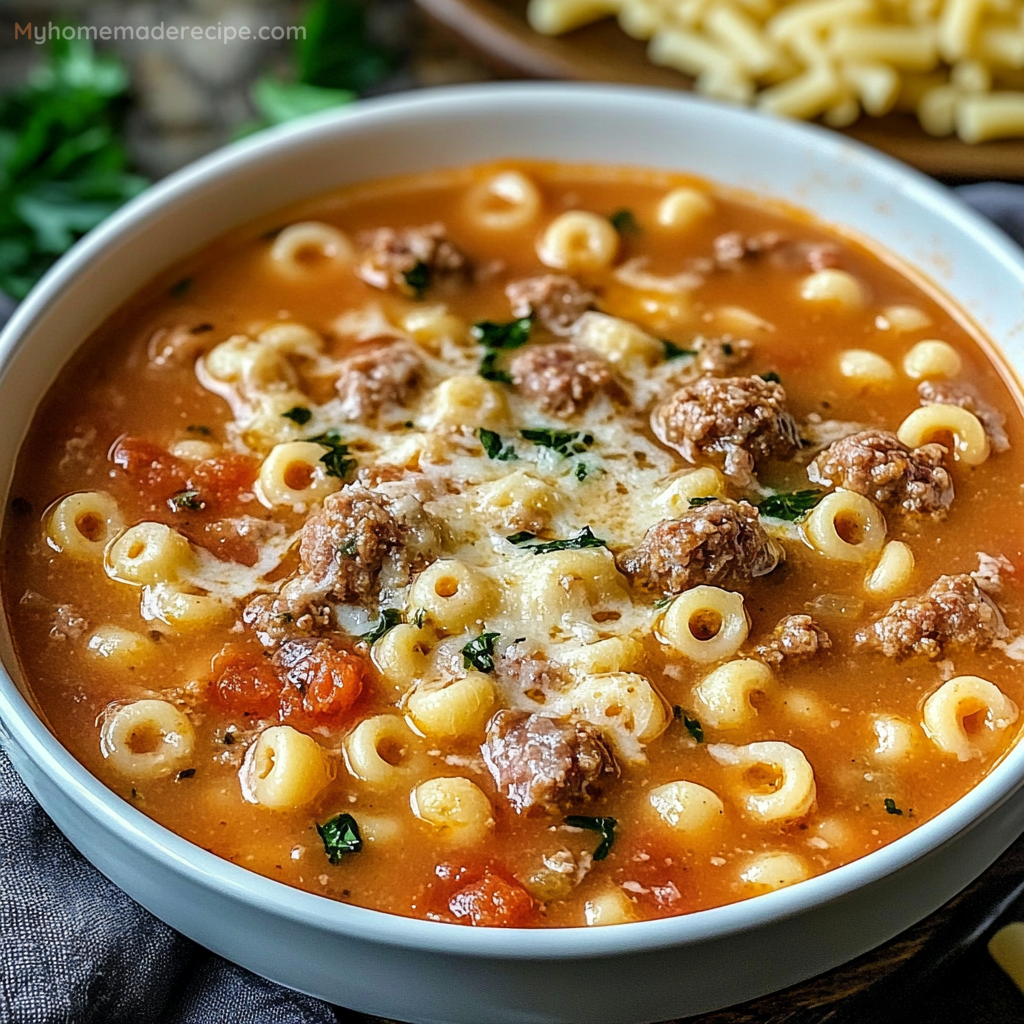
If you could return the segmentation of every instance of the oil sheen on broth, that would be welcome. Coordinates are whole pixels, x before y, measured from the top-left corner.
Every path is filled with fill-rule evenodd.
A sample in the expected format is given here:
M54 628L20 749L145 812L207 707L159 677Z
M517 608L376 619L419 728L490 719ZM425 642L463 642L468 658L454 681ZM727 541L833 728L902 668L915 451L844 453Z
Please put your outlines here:
M81 762L137 809L215 854L294 887L397 914L477 925L574 926L670 916L745 899L840 866L906 834L972 788L1015 742L1021 700L1021 418L1006 376L959 316L879 254L804 217L667 173L508 163L360 187L278 216L218 243L148 288L87 341L43 401L23 449L5 521L3 599L31 696L56 735Z

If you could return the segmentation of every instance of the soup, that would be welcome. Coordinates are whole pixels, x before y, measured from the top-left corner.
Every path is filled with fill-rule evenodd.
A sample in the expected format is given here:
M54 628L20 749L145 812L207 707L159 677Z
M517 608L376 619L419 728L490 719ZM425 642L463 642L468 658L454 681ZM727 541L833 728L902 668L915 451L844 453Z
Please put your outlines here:
M353 188L235 233L154 283L87 340L42 403L21 452L4 527L3 601L30 694L53 732L86 767L139 810L218 856L312 893L396 914L482 926L592 926L682 914L744 899L819 874L894 841L968 792L1014 743L1023 693L1020 583L1021 419L1004 370L961 316L881 254L800 214L669 173L508 162Z

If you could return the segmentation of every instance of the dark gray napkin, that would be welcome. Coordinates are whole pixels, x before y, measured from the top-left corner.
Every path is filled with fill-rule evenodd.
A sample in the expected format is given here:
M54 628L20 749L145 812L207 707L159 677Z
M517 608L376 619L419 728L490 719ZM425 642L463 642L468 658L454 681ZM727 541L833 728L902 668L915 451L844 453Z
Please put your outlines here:
M264 980L197 947L144 910L90 866L54 826L24 787L6 755L0 750L0 1023L5 1024L333 1024L358 1017ZM1024 246L1024 186L986 183L959 187L958 194ZM5 317L5 298L0 294L0 323Z

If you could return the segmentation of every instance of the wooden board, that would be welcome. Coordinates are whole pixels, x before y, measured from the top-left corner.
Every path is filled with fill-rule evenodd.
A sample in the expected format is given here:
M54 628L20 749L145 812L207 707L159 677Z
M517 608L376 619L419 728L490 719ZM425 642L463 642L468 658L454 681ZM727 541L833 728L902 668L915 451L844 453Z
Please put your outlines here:
M546 79L611 82L688 90L691 81L679 72L651 64L646 57L646 45L622 33L615 20L606 20L575 31L563 37L545 37L531 30L525 19L527 0L416 0L420 7L432 18L449 29L505 74ZM962 179L1002 178L1024 180L1024 140L996 141L968 147L954 138L937 139L927 135L910 115L894 114L879 119L863 118L846 133L935 176Z

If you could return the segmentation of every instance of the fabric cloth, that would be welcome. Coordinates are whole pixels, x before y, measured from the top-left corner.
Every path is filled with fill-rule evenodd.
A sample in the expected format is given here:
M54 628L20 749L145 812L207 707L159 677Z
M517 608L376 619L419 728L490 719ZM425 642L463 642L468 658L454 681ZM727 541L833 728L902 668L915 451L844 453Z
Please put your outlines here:
M0 750L0 1023L5 1024L335 1024L339 1021L369 1020L270 983L205 951L153 917L89 865L55 827L22 784L6 755ZM959 195L1024 245L1024 187L999 183L984 183L958 188ZM0 294L0 320L14 307Z

